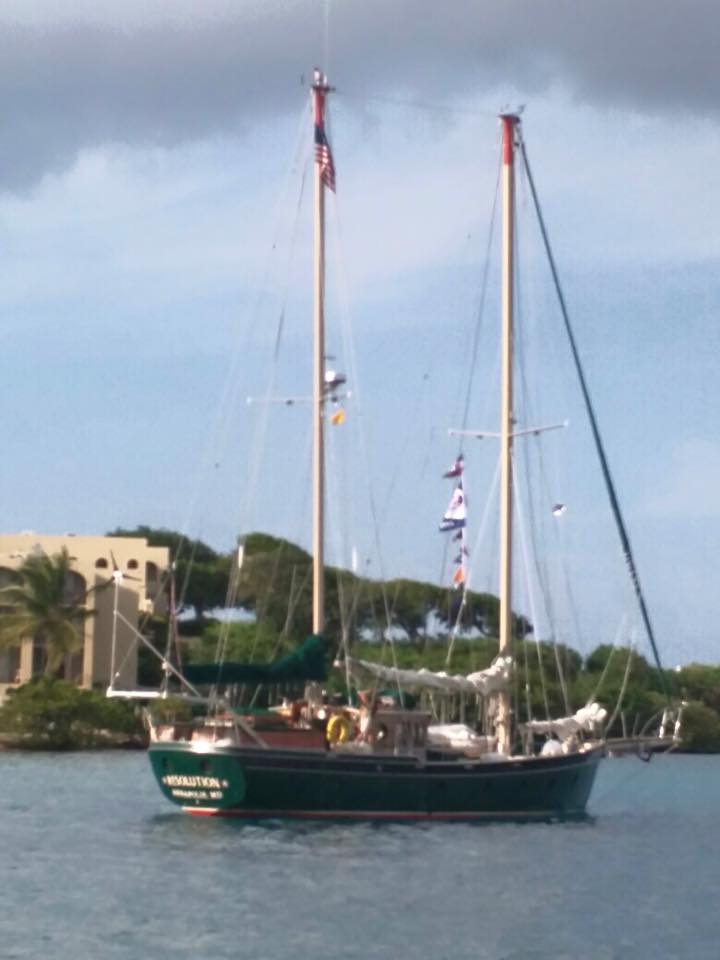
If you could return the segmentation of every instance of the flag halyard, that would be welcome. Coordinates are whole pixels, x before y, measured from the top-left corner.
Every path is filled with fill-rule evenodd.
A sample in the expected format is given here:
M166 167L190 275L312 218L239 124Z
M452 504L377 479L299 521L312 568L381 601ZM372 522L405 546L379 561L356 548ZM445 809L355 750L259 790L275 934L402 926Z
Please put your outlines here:
M452 584L455 589L465 588L467 571L466 559L469 555L465 542L465 531L467 520L467 505L463 485L464 463L464 457L461 452L451 466L442 476L458 480L448 507L444 514L439 526L440 532L453 532L452 541L460 544L458 553L454 558L455 567L452 577Z

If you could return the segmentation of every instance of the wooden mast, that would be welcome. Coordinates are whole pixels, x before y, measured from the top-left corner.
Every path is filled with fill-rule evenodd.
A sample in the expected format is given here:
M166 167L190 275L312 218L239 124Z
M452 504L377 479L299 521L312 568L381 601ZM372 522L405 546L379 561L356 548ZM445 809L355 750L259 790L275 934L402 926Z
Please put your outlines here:
M325 271L324 257L325 249L325 185L323 179L323 167L316 148L314 175L315 212L314 217L314 343L313 404L313 527L312 542L313 564L313 634L322 634L325 624L324 601L324 405L325 383L325 328L324 317ZM312 87L316 144L318 128L324 132L324 113L326 96L330 89L325 76L319 69L315 69Z
M502 125L502 187L503 209L502 248L502 363L501 435L500 567L499 576L500 613L499 636L499 656L512 655L512 508L513 486L512 466L513 412L513 305L514 283L514 163L515 131L520 118L513 114L504 114L500 117ZM509 754L511 750L512 731L510 691L505 690L499 695L496 728L499 752Z

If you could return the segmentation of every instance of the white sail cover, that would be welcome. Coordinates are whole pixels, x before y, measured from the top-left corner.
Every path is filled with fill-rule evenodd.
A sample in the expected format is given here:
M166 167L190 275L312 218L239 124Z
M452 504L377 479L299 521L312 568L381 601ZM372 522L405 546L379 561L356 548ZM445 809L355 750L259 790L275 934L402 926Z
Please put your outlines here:
M566 740L581 732L598 733L607 715L607 710L594 701L579 710L573 716L549 720L532 720L524 724L525 729L538 733L554 734L561 740Z
M506 687L509 682L512 664L512 657L497 657L489 668L466 675L452 675L445 672L434 672L424 669L416 670L400 669L349 657L345 660L352 674L364 673L407 690L428 690L449 693L466 693L486 696Z
M460 723L452 724L429 724L427 732L427 739L428 745L461 752L468 756L478 757L495 751L497 747L497 738L479 734L467 725Z

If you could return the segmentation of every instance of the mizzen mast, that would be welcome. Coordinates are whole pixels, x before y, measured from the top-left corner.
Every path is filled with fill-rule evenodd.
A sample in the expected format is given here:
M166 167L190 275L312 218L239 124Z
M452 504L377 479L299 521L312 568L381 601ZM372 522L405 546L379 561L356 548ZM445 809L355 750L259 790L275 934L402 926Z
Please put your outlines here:
M512 508L513 486L512 466L513 416L513 345L515 181L514 170L515 132L520 118L514 114L504 114L500 117L502 125L502 188L503 210L502 245L502 384L501 407L500 551L499 590L500 599L499 656L512 655ZM509 690L499 694L496 724L499 752L509 754L511 750L511 707Z
M315 69L312 87L314 122L315 160L314 192L315 202L314 227L314 344L313 399L313 527L312 542L313 564L313 633L322 634L325 625L324 606L324 419L325 379L325 187L335 190L334 166L325 131L325 104L327 95L331 90L322 71Z

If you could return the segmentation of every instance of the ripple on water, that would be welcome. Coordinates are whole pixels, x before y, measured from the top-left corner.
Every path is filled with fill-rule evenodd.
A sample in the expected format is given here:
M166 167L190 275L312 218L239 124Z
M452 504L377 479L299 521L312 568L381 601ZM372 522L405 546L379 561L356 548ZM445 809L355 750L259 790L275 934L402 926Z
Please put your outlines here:
M330 953L334 960L407 956L483 960L592 960L685 958L717 960L720 917L708 904L708 892L715 890L720 847L715 813L720 806L720 760L706 757L665 757L644 765L632 759L606 761L601 767L588 821L556 824L352 824L238 821L187 817L166 804L155 785L145 755L133 753L43 754L0 754L0 839L5 879L0 926L2 960L51 957L55 960L145 960L149 957L279 960Z

